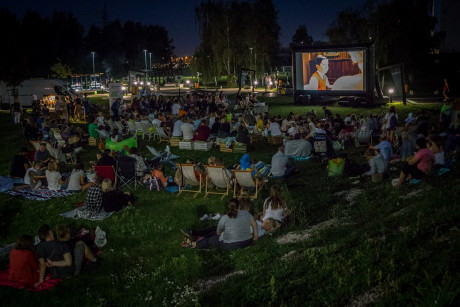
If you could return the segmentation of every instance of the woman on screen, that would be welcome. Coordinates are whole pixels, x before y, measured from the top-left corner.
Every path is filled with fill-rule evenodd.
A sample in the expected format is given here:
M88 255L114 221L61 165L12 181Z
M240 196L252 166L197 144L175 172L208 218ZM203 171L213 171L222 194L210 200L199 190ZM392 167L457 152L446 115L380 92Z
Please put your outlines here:
M332 90L363 90L363 51L348 51L353 64L357 63L360 71L358 74L351 76L343 76L337 79L332 86Z
M315 60L315 64L317 71L312 75L308 84L304 86L304 90L318 90L323 91L331 89L331 86L326 75L329 69L329 62L328 58L323 55L318 55Z

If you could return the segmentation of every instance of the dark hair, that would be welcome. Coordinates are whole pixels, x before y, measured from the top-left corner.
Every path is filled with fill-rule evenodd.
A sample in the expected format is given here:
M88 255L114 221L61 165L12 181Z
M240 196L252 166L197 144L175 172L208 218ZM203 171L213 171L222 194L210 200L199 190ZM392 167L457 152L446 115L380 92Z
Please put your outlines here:
M48 234L51 229L51 227L49 225L45 224L41 226L38 231L38 234L41 241L45 241Z
M228 214L227 214L229 218L236 218L238 214L238 211L239 203L238 199L234 198L231 198L228 205Z
M318 65L320 65L323 60L327 60L327 57L326 57L322 55L318 55L315 60L315 66Z
M426 144L427 143L425 138L420 138L416 140L416 145L421 149L423 149L427 147Z
M83 170L84 167L82 162L77 162L75 165L75 170Z
M34 252L34 247L33 240L32 236L25 234L26 235L22 235L16 243L15 248L15 249L24 250L29 250L32 252Z

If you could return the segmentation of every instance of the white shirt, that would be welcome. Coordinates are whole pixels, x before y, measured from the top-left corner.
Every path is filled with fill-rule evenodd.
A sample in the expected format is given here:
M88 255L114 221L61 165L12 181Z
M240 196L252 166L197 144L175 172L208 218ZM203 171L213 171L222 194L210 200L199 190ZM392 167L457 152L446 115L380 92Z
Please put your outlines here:
M272 122L271 124L270 122L269 131L270 131L272 136L280 136L282 134L280 128L279 124L276 122Z
M174 103L172 106L172 113L173 115L177 115L179 114L180 106L178 103Z
M81 189L81 181L80 183L81 176L84 176L84 174L83 170L77 170L73 169L71 173L67 190L70 191L80 191Z
M47 181L48 183L48 189L51 190L59 190L61 189L61 185L59 184L59 180L61 177L61 173L56 171L51 172L47 170L45 172Z
M31 185L29 184L31 184L31 179L29 175L29 172L32 171L36 172L37 170L35 168L31 167L32 168L29 168L26 172L24 179L24 183L27 184Z
M185 140L190 140L193 138L194 134L194 125L193 125L190 123L184 123L181 127L181 129L184 141Z
M174 123L172 135L174 137L180 137L182 136L182 132L181 128L184 123L179 119Z
M155 125L159 127L161 125L162 121L158 119L156 119L156 118L152 120L152 124Z
M271 207L271 203L272 202L268 203L268 206L265 211L265 216L264 214L263 221L264 221L270 218L272 218L281 222L282 222L283 218L283 213L285 209L283 208L278 209L274 210ZM265 207L267 202L268 202L269 198L267 198L264 203L264 209Z

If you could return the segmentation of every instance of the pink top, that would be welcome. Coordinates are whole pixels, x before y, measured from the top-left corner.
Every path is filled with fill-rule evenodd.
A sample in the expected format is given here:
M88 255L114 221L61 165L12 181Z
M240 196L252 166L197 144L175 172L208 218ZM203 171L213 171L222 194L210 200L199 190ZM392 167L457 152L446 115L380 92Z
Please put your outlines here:
M419 161L417 165L417 168L426 174L430 173L434 164L435 158L433 153L427 148L423 148L416 153L415 158Z

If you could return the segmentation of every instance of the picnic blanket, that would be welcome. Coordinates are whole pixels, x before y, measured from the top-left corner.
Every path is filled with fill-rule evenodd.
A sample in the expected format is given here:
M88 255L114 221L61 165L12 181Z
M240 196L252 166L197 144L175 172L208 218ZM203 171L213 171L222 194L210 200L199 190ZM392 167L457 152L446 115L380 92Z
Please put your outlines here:
M111 216L114 212L107 212L103 211L98 213L94 213L88 210L84 207L80 207L82 208L77 208L68 212L67 212L60 214L60 216L68 218L77 219L84 219L92 221L100 221Z
M24 183L24 182L23 178L13 178L9 176L0 176L0 192L3 192L14 189L13 188L15 183Z
M5 270L7 271L0 271L0 286L8 286L20 289L25 289L29 291L36 292L42 291L45 290L49 290L55 287L58 283L62 281L62 279L53 279L50 273L45 278L44 282L39 285L38 287L34 288L22 283L9 280L9 270Z
M19 196L23 197L27 199L42 201L49 200L53 198L62 197L68 196L72 194L71 192L63 190L54 191L46 189L42 189L34 190L33 190L29 188L21 190L15 191L9 190L11 191L5 191L6 194L14 196Z
M121 151L126 144L129 148L136 147L137 149L138 145L136 138L132 137L125 140L121 141L117 143L111 141L110 138L107 138L106 141L105 148L116 151Z

